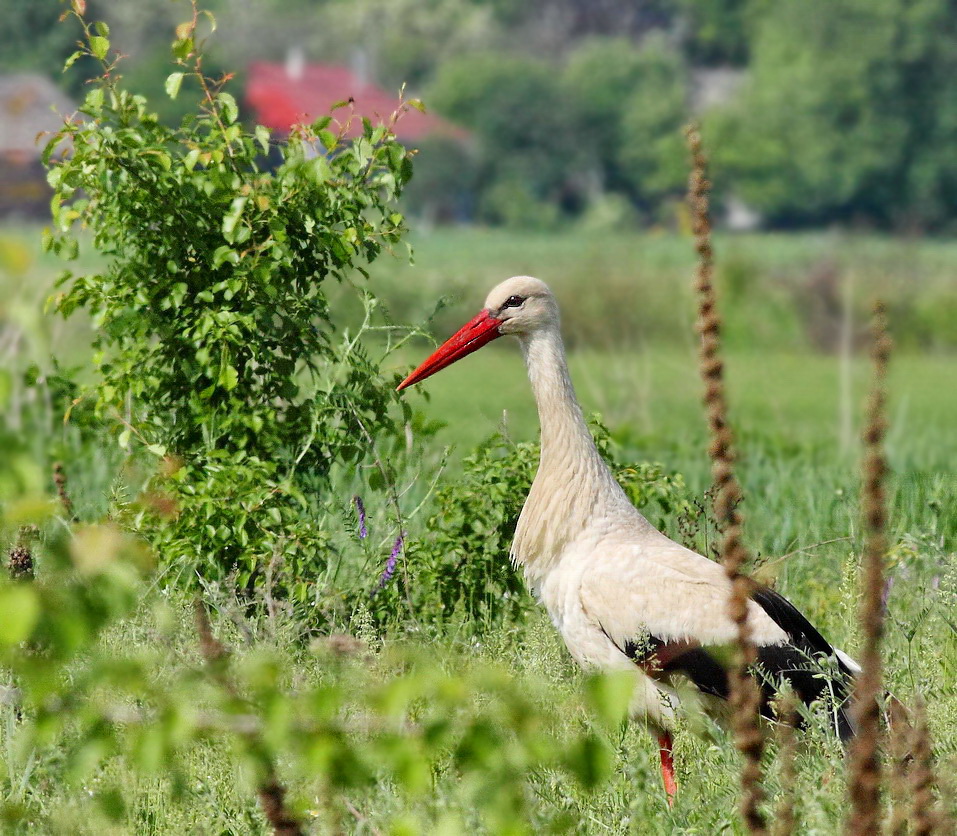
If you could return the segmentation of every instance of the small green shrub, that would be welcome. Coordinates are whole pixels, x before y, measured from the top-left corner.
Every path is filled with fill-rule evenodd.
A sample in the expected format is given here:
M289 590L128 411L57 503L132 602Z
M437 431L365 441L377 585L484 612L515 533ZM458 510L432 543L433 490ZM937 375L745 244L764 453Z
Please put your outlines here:
M333 467L360 463L376 437L396 432L394 385L363 346L363 336L372 328L379 303L363 286L354 287L366 315L358 328L343 328L343 315L332 309L325 286L331 281L351 284L353 274L401 239L405 221L392 205L411 175L411 158L391 131L403 108L379 127L364 121L361 137L345 142L348 114L339 123L326 116L277 142L264 127L243 128L234 96L204 74L202 28L216 27L212 16L198 11L178 28L172 50L177 69L166 79L166 92L175 99L184 83L199 90L201 107L174 130L162 124L143 98L122 88L105 23L90 25L74 5L87 39L66 65L83 56L98 61L102 70L80 109L84 119L70 120L49 142L44 155L53 188L53 231L45 233L46 248L71 258L78 251L77 225L91 231L93 246L109 258L103 270L87 275L63 274L56 306L65 316L81 308L92 314L98 378L92 392L100 416L115 422L120 447L153 456L159 469L149 487L155 499L129 518L157 544L163 560L184 577L221 578L233 572L241 588L260 582L266 563L280 558L298 598L307 596L304 575L315 576L325 561L326 534L317 524ZM275 150L282 162L272 171L266 157ZM70 154L54 156L65 141Z

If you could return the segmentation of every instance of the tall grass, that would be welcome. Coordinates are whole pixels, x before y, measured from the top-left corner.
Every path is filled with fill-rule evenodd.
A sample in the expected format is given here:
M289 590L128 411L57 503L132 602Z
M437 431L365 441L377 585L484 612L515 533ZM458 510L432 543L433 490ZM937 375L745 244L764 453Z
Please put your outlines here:
M835 640L855 641L847 614L853 585L839 586L850 549L844 535L854 534L851 478L834 454L829 357L759 357L739 350L728 357L727 376L747 465L740 475L748 495L765 499L749 505L749 533L756 552L778 556L790 552L777 579ZM913 538L912 552L897 552L896 585L888 606L907 626L907 634L888 625L883 660L890 687L912 693L912 683L928 691L928 719L905 739L903 826L924 833L947 831L943 801L935 798L930 725L943 758L957 747L957 712L953 708L954 648L943 604L922 621L917 617L936 573L947 579L954 540L953 483L947 469L955 450L949 429L954 397L940 382L954 373L947 356L895 358L890 390L911 395L907 414L899 406L886 445L899 477L889 500L888 542L893 550ZM734 832L735 759L731 748L681 733L675 742L683 761L695 765L682 779L682 797L672 811L659 802L654 760L642 732L629 728L618 740L613 769L596 790L586 793L546 770L536 775L527 808L531 832L626 833ZM622 399L611 422L630 449L683 471L699 494L707 482L693 429L701 413L692 408L694 377L686 352L572 354L572 364L594 407ZM256 805L257 787L226 748L209 743L198 746L186 756L187 795L170 797L164 778L144 779L120 760L112 761L88 785L92 794L103 776L117 780L126 808L123 832L267 832ZM502 664L535 698L529 722L544 723L562 738L590 721L581 700L582 682L546 620L535 614L528 621L505 624L478 644L457 634L455 623L428 645L430 663L452 670L487 659ZM296 675L344 688L377 688L404 670L394 645L417 637L372 636L368 661L334 660L308 650L302 625L288 625L285 613L256 614L235 606L235 620L255 638L245 643L230 638L236 668L256 652L295 661ZM490 428L498 419L500 402L514 412L509 425L519 435L534 424L534 413L520 414L527 392L520 364L493 349L459 377L438 378L429 415L450 422L446 437L467 449L474 433L486 434L474 403L461 401L466 394L496 402ZM113 832L92 809L85 793L63 782L58 752L19 753L7 751L2 791L32 810L39 831L67 834ZM786 739L780 742L781 767L767 776L768 795L779 786L772 829L789 832L788 787L801 800L790 814L801 831L837 832L844 808L840 754L809 737L789 781ZM389 785L351 792L339 814L357 832L386 831L400 816L421 823L420 833L452 809L472 826L468 804L459 802L460 780L453 766L436 772L423 800L412 810ZM71 497L82 519L95 517L110 477L99 475L106 443L86 440L80 457L58 452L67 462ZM515 237L515 248L481 264L498 278L505 272L546 272L535 265L574 258L580 240ZM107 641L121 653L154 646L157 635L148 600L138 617L118 626ZM588 253L581 254L575 275L563 280L566 309L610 298L624 317L631 307L602 285L582 285ZM803 238L776 246L771 239L745 244L774 251L774 270L783 271L818 239ZM180 648L195 646L196 628L184 614L168 641L170 667L184 664ZM477 250L499 248L475 231L450 233L431 247L453 251L466 241ZM635 408L635 369L647 367L648 425ZM901 246L867 244L846 256L863 264ZM628 249L609 241L599 269L628 261ZM320 792L292 784L290 794L325 812ZM12 707L0 703L0 748L7 744ZM483 288L488 280L458 251L462 271ZM675 242L646 239L640 245L676 250ZM495 383L496 398L473 382L482 376ZM946 268L942 247L930 243L926 250ZM608 366L633 367L632 376L613 377ZM665 274L669 281L691 265L687 258ZM225 641L233 627L225 617L216 629Z

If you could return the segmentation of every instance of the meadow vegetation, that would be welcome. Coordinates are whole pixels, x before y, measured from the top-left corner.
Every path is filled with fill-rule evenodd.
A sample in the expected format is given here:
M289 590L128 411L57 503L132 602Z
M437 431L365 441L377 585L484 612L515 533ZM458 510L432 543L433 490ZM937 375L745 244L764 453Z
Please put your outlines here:
M535 716L546 725L549 745L572 744L585 730L603 736L606 760L599 788L589 791L563 770L543 767L526 778L518 817L530 829L587 832L681 832L735 828L735 757L723 731L681 734L677 740L682 795L673 812L662 803L653 745L640 728L607 734L597 719L585 677L573 667L550 626L506 562L508 512L516 513L532 471L537 424L517 348L492 347L429 383L427 404L418 399L414 433L428 435L417 456L398 475L407 532L409 571L420 619L405 618L398 586L388 585L373 598L397 535L386 496L368 491L353 469L337 470L330 491L336 513L325 520L342 563L334 575L309 578L310 584L366 605L334 607L321 617L264 596L237 598L228 586L210 585L214 625L240 660L265 658L285 671L284 688L319 681L351 694L377 694L385 682L402 683L408 671L435 673L436 664L454 680L485 681L489 673L536 697ZM856 651L857 566L862 544L858 515L857 430L866 383L866 362L855 353L850 369L851 436L844 438L841 359L808 349L795 328L792 343L751 347L743 340L726 353L731 411L738 433L747 535L763 580L772 580L840 646ZM955 703L955 515L953 391L940 383L953 377L957 363L949 352L902 348L893 360L889 382L891 489L887 677L895 694L924 696L943 774L957 755ZM215 739L192 741L178 753L178 772L143 766L126 754L106 758L98 768L66 778L68 740L37 749L17 749L17 708L4 704L6 815L47 832L75 832L81 816L87 832L268 831L257 805L251 770L237 783L233 748ZM54 265L39 249L39 230L10 229L3 240L22 255L5 275L5 332L20 345L11 357L7 407L22 456L4 463L27 476L30 493L53 493L52 463L63 460L76 515L91 524L132 499L129 476L141 465L116 443L120 427L83 424L81 407L63 424L75 383L50 367L50 353L88 379L90 324L81 316L64 323L39 312L54 277ZM703 512L710 481L693 346L675 327L674 339L578 344L570 362L585 410L603 414L618 461L659 463L661 473L643 474L637 495L641 509L671 535L713 550L714 534ZM311 778L322 770L279 761L294 802L322 833L336 817L344 829L372 833L408 820L412 832L470 822L475 803L448 762L435 765L425 793L408 797L387 773L378 750L362 750L373 759L374 783L330 793ZM515 235L478 230L415 239L416 262L434 292L410 291L411 279L400 261L381 262L373 282L384 296L422 298L423 317L450 274L464 277L444 315L455 324L479 304L487 286L507 271ZM178 687L198 663L191 600L167 585L164 574L129 593L135 612L124 610L96 645L105 653L135 656ZM826 737L798 753L798 817L809 828L831 833L843 812L843 755ZM540 252L519 267L552 280L572 321L577 298L593 303L617 292L600 269L588 284L568 253L590 248L588 235L539 239ZM856 252L874 252L947 266L934 242L922 246L871 239L850 242ZM692 300L674 266L675 320L690 320ZM640 318L642 290L655 293L654 271L642 268L629 298ZM622 248L641 268L643 252L665 244L654 237ZM741 335L748 332L747 304L724 306ZM513 596L497 618L481 602L504 591ZM361 539L352 496L363 495L368 536ZM17 511L6 515L5 542L11 545L19 526ZM454 611L458 592L473 594L472 614ZM763 244L758 238L717 243L719 262L727 247ZM471 451L496 432L504 437L469 461ZM401 355L412 364L429 349L424 341ZM780 789L773 768L767 783L770 803L776 803ZM39 574L48 571L47 547L35 547ZM812 250L820 241L807 238L780 244ZM755 295L765 293L764 267L758 262ZM507 720L489 720L497 734L510 734ZM663 483L664 507L646 489ZM753 333L783 336L756 321ZM353 643L324 637L342 632L358 639ZM456 702L452 714L461 719L468 704ZM437 584L451 574L459 581L452 587Z
M10 832L689 833L737 832L737 758L726 731L689 715L675 738L681 790L672 810L661 793L654 746L642 729L623 724L629 681L580 673L506 559L509 536L536 463L535 418L516 348L504 344L468 360L401 404L390 394L396 379L427 349L426 332L445 335L479 307L487 287L509 274L534 273L556 288L573 348L572 371L586 410L603 414L594 431L635 503L672 537L714 555L705 424L696 380L691 239L681 234L628 236L572 228L560 236L455 229L414 237L415 266L376 247L406 239L390 194L402 190L404 152L374 126L319 171L288 145L286 165L273 175L255 169L261 134L232 123L230 100L214 87L198 121L170 134L137 99L113 98L106 78L73 135L78 151L60 170L60 223L45 245L71 254L71 221L87 220L67 282L55 287L56 261L33 228L3 230L0 400L8 419L0 435L0 533L4 550L30 571L0 585L0 816ZM898 348L889 375L886 686L906 703L925 702L943 810L954 807L953 767L957 762L957 514L954 329L951 244L806 234L717 238L717 286L725 313L728 398L736 430L750 570L788 595L839 647L858 652L859 567L865 539L859 511L859 409L868 381L860 346L870 297L883 295ZM793 780L773 766L780 746L772 740L765 755L767 808L793 797L802 832L834 833L846 818L845 758L834 736L816 727L793 755ZM181 73L195 73L196 17L179 34ZM107 31L90 29L87 59L111 62ZM189 224L148 200L177 189ZM130 169L148 176L142 191L103 188ZM78 310L65 322L39 309L49 294ZM897 809L909 815L912 794L896 786ZM313 127L323 145L338 141L325 124Z

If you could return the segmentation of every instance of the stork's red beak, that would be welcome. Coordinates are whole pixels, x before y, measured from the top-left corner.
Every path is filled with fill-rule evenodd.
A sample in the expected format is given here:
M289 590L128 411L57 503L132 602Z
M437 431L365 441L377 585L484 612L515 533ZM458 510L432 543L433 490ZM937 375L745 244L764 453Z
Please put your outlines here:
M502 321L492 316L488 310L483 310L444 343L397 387L398 391L427 378L497 338L502 336L498 329Z

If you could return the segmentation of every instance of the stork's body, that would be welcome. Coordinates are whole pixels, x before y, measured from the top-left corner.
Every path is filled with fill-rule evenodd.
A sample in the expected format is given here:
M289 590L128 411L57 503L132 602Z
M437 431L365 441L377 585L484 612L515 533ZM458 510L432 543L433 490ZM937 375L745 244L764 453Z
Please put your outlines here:
M716 708L727 698L728 680L720 655L709 651L733 644L737 631L727 612L731 587L720 565L676 543L654 528L633 506L599 454L583 416L569 376L560 330L557 303L545 284L531 277L515 277L496 287L487 298L485 309L404 381L400 388L425 378L503 333L519 336L538 409L541 428L541 461L515 532L512 553L533 592L544 605L574 659L586 669L636 671L637 684L631 709L659 738L666 791L674 794L670 733L678 700L676 686L688 682L701 694L705 707ZM774 591L762 589L749 602L749 622L764 670L772 682L784 676L807 703L831 690L840 703L855 663L833 649L794 607ZM812 663L816 655L834 656L843 673L830 683ZM839 705L836 714L841 735L849 733L849 725Z

